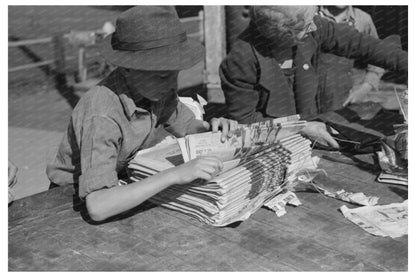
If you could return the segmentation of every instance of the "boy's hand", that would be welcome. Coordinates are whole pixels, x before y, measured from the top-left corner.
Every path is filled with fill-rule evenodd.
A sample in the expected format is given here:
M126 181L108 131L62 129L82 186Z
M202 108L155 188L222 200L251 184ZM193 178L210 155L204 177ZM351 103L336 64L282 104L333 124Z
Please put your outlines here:
M214 133L219 131L220 129L222 132L221 141L224 142L228 138L226 137L231 137L236 129L237 129L238 125L237 121L226 119L221 117L219 118L212 118L211 120L211 124L205 121L198 120L194 120L191 126L188 127L188 131L187 134L192 134L204 132L208 131L211 129Z
M228 136L229 139L233 134L236 129L237 129L238 125L237 121L232 120L223 118L224 117L219 117L221 118L212 118L211 121L211 129L213 133L218 132L220 128L222 132L221 141L225 142Z
M326 128L326 124L322 122L310 121L311 122L307 122L305 127L303 128L302 133L308 137L313 141L315 141L321 144L326 146L329 145L335 148L339 148L338 144L335 140L328 132Z
M345 107L350 104L368 102L369 100L369 94L372 90L372 86L368 83L365 82L358 86L356 86L352 88L348 97L344 103L343 102L343 107Z
M199 157L188 162L171 169L175 179L174 182L176 184L186 184L198 179L210 180L218 174L222 170L223 166L222 162L218 159L214 157L208 156L202 156L204 157Z

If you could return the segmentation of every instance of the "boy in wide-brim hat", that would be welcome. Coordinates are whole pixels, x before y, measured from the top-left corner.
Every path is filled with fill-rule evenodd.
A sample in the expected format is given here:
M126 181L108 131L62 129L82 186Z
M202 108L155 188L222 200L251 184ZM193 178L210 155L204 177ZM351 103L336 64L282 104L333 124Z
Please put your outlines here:
M178 137L207 130L211 127L209 123L195 119L194 114L177 99L177 78L179 71L191 67L201 60L203 53L202 45L187 38L186 34L173 7L142 6L133 8L121 14L117 20L115 32L106 38L101 46L101 53L106 60L118 67L110 75L84 95L74 109L67 131L60 145L56 158L47 168L47 174L52 183L59 185L78 183L80 199L85 199L90 218L99 221L133 208L162 190L174 184L186 184L198 178L209 180L222 169L221 161L214 157L202 157L154 175L141 181L119 186L118 184L128 162L139 150L155 144L168 134L172 134ZM237 127L236 121L214 118L211 123L214 133L221 127L223 139Z

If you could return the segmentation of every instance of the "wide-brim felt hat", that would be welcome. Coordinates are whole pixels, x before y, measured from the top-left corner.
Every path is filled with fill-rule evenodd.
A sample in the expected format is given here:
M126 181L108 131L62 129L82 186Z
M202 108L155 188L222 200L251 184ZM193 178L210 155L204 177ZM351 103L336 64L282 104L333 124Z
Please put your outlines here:
M201 61L204 54L204 48L201 43L188 38L175 10L172 6L139 6L130 9L120 15L116 22L116 28L114 33L106 37L99 46L99 50L102 56L109 62L117 66L131 69L151 71L181 70L189 68Z

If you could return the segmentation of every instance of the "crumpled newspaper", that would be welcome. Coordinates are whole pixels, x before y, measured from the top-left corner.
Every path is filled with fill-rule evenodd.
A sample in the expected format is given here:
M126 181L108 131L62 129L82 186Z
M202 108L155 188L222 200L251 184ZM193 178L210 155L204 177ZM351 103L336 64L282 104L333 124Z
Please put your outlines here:
M379 198L374 196L367 196L361 192L353 193L355 192L348 192L343 189L335 192L332 192L319 186L313 181L316 176L320 174L328 174L322 169L318 169L314 170L309 170L303 171L298 173L297 178L299 182L305 184L319 192L327 196L347 202L361 205L366 206L373 206L377 204Z
M287 204L295 206L298 206L302 204L295 194L294 193L290 191L286 191L277 195L277 196L264 203L263 205L270 209L274 211L279 218L287 213L285 207Z
M203 106L207 105L207 101L204 98L197 94L197 97L198 101L195 101L193 98L189 97L179 97L179 100L189 108L194 114L196 119L201 120L203 120L203 116L205 113Z
M402 203L395 203L387 205L375 206L368 206L350 209L345 206L345 205L339 208L345 217L371 234L384 237L388 236L394 238L400 237L408 233L408 200L406 200Z
M367 196L363 193L361 192L355 193L351 192L347 192L343 189L338 191L334 193L320 187L316 185L314 185L314 186L317 191L322 193L327 196L347 202L357 204L364 206L373 206L377 204L379 199L379 197L371 196Z

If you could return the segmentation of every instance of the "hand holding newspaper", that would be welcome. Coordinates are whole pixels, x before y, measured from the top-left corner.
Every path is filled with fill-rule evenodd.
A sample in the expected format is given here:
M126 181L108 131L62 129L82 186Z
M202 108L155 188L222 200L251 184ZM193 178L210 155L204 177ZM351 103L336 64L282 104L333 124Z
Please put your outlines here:
M174 185L154 196L150 200L160 205L194 217L208 224L216 226L224 226L236 221L245 220L265 203L277 195L295 179L294 174L305 166L310 167L312 162L311 155L310 141L297 134L305 125L305 121L300 121L298 115L250 125L240 125L233 135L224 142L220 141L221 133L214 133L210 132L192 135L163 143L151 148L140 151L129 164L128 171L132 181L137 181L161 171L181 164L202 156L215 156L223 162L223 169L218 175L209 181L197 180L185 185Z

